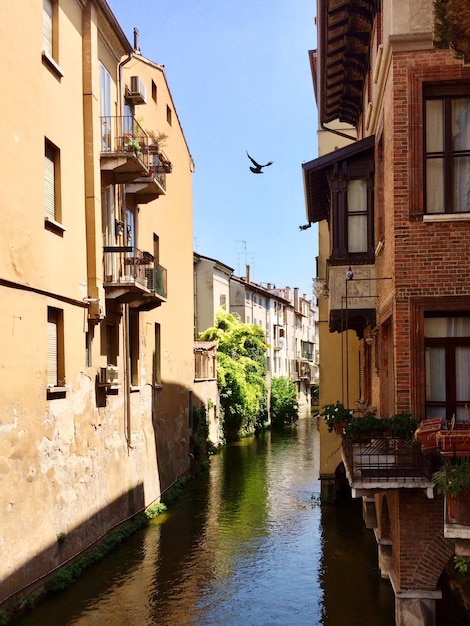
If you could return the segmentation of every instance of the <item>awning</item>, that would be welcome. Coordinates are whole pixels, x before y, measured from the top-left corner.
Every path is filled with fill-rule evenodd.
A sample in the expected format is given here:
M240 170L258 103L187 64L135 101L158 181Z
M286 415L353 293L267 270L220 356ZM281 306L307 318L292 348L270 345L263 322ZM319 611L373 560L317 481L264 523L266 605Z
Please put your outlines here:
M308 162L302 165L307 214L307 218L310 223L315 223L328 218L329 204L329 196L328 173L335 165L347 160L350 160L358 156L363 157L365 152L373 150L375 145L375 136L370 136Z

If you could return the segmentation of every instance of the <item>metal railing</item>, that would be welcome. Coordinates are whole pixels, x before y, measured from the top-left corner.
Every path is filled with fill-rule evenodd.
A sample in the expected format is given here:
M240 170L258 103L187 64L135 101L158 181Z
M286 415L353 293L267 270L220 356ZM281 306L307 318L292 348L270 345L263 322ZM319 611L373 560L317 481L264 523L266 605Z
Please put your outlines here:
M398 437L384 435L361 441L355 441L349 437L343 437L342 444L344 457L353 481L368 482L379 482L418 481L431 478L432 471L431 460L423 454L419 443L415 441L407 441Z
M151 140L149 136L133 116L101 116L101 153L131 153L141 160L158 182L164 187L166 186L166 174L172 172L172 165L168 158L156 143Z
M105 284L111 284L128 285L138 284L148 289L152 292L162 297L167 298L167 269L154 261L153 255L131 246L104 246Z

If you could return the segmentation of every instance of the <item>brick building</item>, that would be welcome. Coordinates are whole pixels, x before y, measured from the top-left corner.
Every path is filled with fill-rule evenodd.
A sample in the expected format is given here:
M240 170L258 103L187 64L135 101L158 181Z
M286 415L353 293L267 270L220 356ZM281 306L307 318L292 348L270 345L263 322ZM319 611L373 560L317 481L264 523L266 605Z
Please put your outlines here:
M310 53L319 115L320 157L303 165L308 221L320 223L319 281L327 298L320 297L320 319L327 320L328 330L320 328L320 352L330 354L328 364L320 364L320 404L340 400L348 407L372 411L384 418L407 411L419 420L438 417L446 424L464 424L469 421L470 391L470 263L465 252L470 238L470 70L467 44L470 31L468 2L421 0L328 0L317 3L318 49ZM399 452L376 448L373 472L371 449L341 447L321 423L322 450L321 473L325 493L330 493L343 470L356 497L363 497L364 519L376 534L381 575L390 579L396 596L396 624L435 624L435 601L440 597L439 578L455 550L448 540L443 501L432 490L430 458L415 458L405 469ZM456 553L466 554L469 527L454 532ZM335 380L334 371L341 364L342 377ZM393 470L385 459L394 458ZM367 453L369 465L362 464Z

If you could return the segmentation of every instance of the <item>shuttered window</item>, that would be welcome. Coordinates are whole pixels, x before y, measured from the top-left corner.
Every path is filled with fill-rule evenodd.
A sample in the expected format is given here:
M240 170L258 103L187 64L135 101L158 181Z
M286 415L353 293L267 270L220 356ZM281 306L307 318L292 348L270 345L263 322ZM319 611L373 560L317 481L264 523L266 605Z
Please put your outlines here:
M56 219L55 210L56 201L55 200L56 193L55 192L55 155L52 146L46 141L45 149L44 170L44 191L45 213L46 217L54 220Z
M59 309L48 307L47 324L47 387L60 387L65 385L63 347L63 312Z
M53 54L53 5L52 0L43 0L43 50L48 56L52 58Z

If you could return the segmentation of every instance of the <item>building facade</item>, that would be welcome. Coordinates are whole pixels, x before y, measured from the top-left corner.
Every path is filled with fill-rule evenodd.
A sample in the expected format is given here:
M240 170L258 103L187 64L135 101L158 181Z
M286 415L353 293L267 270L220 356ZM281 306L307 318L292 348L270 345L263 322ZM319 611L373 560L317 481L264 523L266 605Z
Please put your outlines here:
M384 418L406 411L418 420L440 417L443 423L462 425L469 421L470 385L468 375L469 342L470 266L464 251L470 232L469 178L470 90L468 3L455 1L410 0L331 2L317 2L318 48L311 56L320 127L320 157L303 165L308 221L320 223L320 255L318 265L320 316L326 322L320 333L322 359L319 389L341 368L341 379L320 402L342 401L347 407L372 411ZM376 467L366 480L365 448L356 443L351 457L343 438L341 453L332 458L322 452L321 469L324 482L332 484L345 471L354 496L363 498L364 519L377 535L380 573L391 581L396 597L396 624L435 624L435 602L440 596L440 575L455 554L468 554L468 527L449 530L442 500L432 489L430 459L417 456L409 466L400 465L404 458L395 450L391 467L376 449ZM338 439L321 425L322 449L338 449Z
M50 572L106 536L109 531L160 498L164 491L188 469L194 380L192 264L192 174L194 167L162 67L148 60L127 39L105 0L36 0L26 10L22 3L6 3L0 28L2 50L16 62L7 64L5 82L15 86L15 95L4 106L3 131L10 147L0 156L7 183L1 186L1 208L4 226L0 246L0 321L5 331L1 349L0 458L2 488L0 530L3 559L0 568L0 603L32 590L31 583L41 584Z

